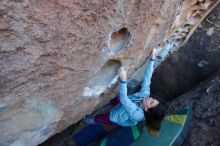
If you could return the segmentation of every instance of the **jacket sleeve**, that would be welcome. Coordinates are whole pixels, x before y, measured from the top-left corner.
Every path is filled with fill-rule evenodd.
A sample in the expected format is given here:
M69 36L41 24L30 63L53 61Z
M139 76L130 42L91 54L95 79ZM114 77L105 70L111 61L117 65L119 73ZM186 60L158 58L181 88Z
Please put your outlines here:
M128 98L127 93L127 82L125 81L120 81L119 90L119 98L121 103L126 110L130 115L133 115L135 111L137 111L139 107L133 102Z
M141 100L142 101L144 97L151 95L150 94L150 87L152 75L154 70L154 66L155 60L153 59L149 59L149 60L146 66L144 74L144 78L141 85L141 89L138 93L132 94L138 98L137 100Z

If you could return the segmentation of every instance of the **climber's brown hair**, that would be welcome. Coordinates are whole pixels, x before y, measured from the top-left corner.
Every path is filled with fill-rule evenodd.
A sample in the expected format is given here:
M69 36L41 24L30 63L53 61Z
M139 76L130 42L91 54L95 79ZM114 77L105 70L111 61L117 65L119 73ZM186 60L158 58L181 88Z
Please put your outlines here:
M160 102L156 107L149 108L148 111L144 111L145 121L145 126L152 135L159 135L160 133L161 123L163 119L165 116L165 104L164 104Z

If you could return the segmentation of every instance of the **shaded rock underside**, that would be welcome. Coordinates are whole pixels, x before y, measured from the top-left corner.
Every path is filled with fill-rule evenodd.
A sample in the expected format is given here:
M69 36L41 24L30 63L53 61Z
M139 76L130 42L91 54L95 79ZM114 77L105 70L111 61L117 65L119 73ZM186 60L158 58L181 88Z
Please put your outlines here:
M153 47L157 47L161 49L162 60L167 57L169 49L179 45L187 36L190 32L190 30L205 14L216 0L192 0L179 1L174 0L166 1L160 0L150 1L86 1L58 0L54 1L34 0L21 0L17 1L3 0L0 4L0 64L1 68L0 73L0 145L36 145L44 141L51 136L59 132L68 126L78 121L86 114L107 103L116 92L117 70L121 64L125 64L129 66L129 76L133 74L145 61L150 51Z

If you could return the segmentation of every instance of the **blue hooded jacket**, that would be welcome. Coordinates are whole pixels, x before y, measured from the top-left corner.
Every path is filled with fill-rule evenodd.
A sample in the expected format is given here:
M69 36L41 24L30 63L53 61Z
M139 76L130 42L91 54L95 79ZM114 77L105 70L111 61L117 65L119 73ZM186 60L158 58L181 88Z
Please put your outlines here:
M122 126L129 126L136 125L138 122L143 120L144 118L144 112L142 108L140 107L140 103L143 101L144 97L148 97L150 94L150 85L153 72L154 68L154 62L156 62L152 59L151 58L148 62L148 63L145 70L144 77L141 87L141 89L140 91L129 96L127 94L127 81L120 81L119 90L119 95L120 103L111 110L109 117L111 121L118 124Z

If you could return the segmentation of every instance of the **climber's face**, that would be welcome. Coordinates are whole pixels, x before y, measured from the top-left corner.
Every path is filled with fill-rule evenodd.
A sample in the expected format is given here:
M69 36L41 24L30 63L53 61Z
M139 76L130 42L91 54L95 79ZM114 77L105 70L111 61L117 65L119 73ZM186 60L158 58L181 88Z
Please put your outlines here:
M142 104L142 108L146 111L150 108L156 107L159 103L159 101L150 97L145 97Z

